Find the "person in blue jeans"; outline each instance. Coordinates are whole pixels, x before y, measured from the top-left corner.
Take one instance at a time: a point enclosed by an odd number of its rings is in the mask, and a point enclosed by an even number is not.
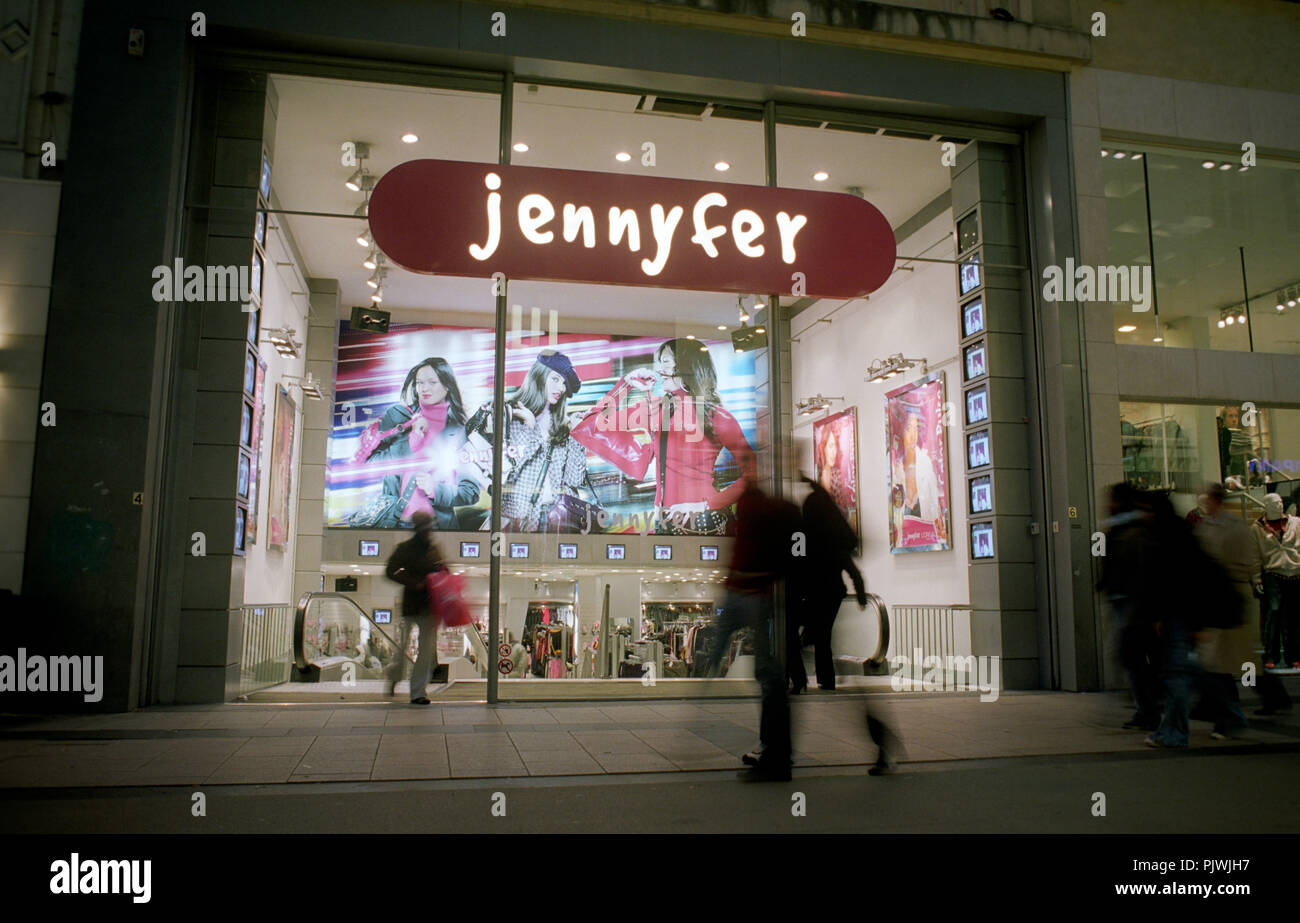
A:
[[[772,647],[774,606],[771,596],[776,582],[792,572],[791,537],[802,526],[797,506],[767,495],[749,481],[737,503],[736,533],[726,586],[723,610],[710,633],[704,664],[706,676],[717,676],[732,634],[744,627],[751,629],[755,661],[755,676],[762,690],[760,729],[761,753],[747,755],[743,760],[753,768],[748,781],[789,781],[792,752],[785,666],[775,657]]]

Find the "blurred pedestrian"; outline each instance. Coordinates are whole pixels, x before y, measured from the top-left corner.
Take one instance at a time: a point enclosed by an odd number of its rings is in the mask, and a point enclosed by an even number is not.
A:
[[[386,565],[386,576],[403,586],[402,603],[402,629],[399,650],[387,675],[387,693],[391,696],[404,673],[412,627],[418,630],[418,651],[410,682],[410,702],[419,706],[432,703],[425,693],[432,673],[437,667],[435,620],[430,608],[427,586],[427,575],[442,568],[444,559],[433,533],[434,517],[422,511],[414,513],[412,520],[416,534],[395,548]]]
[[[761,750],[743,758],[752,769],[748,779],[755,781],[788,781],[791,777],[791,751],[790,720],[785,671],[772,649],[773,612],[772,593],[777,582],[792,572],[792,540],[801,527],[798,508],[787,501],[767,495],[749,479],[737,503],[734,542],[722,612],[712,628],[706,650],[705,675],[717,676],[733,633],[743,628],[750,629],[755,659],[755,676],[762,689],[760,732]]]
[[[1129,680],[1135,711],[1124,725],[1126,729],[1154,730],[1159,726],[1161,687],[1159,669],[1159,640],[1155,630],[1159,602],[1156,581],[1152,579],[1156,546],[1149,515],[1138,507],[1140,492],[1125,481],[1111,486],[1102,579],[1099,585],[1109,598],[1114,618],[1118,658]]]
[[[1300,669],[1300,518],[1285,514],[1282,498],[1276,492],[1265,495],[1263,516],[1251,528],[1259,558],[1256,579],[1263,601],[1263,620],[1262,629],[1265,670],[1288,664]]]
[[[853,585],[859,608],[866,608],[867,600],[863,577],[853,558],[857,545],[857,536],[831,495],[819,482],[802,475],[811,490],[802,506],[803,528],[806,539],[806,554],[803,564],[803,613],[805,640],[810,634],[815,650],[816,673],[818,688],[833,692],[836,684],[831,638],[833,626],[841,605],[847,594],[843,579],[846,573]],[[798,657],[802,668],[802,655],[796,650],[789,653],[792,659]]]
[[[1215,483],[1207,486],[1203,499],[1204,514],[1194,531],[1204,551],[1226,571],[1235,593],[1235,608],[1222,616],[1223,627],[1207,627],[1202,632],[1198,647],[1198,660],[1206,675],[1202,688],[1202,706],[1208,719],[1214,722],[1212,737],[1219,739],[1235,736],[1248,726],[1239,706],[1238,681],[1254,659],[1258,624],[1246,614],[1256,607],[1252,586],[1255,558],[1252,536],[1245,522],[1224,509],[1225,490],[1221,484]]]

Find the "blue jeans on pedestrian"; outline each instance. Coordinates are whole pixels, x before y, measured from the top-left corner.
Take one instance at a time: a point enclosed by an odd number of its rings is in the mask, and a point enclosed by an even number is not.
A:
[[[743,627],[752,629],[755,664],[755,676],[762,690],[762,707],[760,723],[760,739],[763,749],[762,758],[765,763],[771,759],[774,766],[783,768],[789,763],[791,752],[789,706],[786,694],[786,672],[773,653],[771,643],[773,605],[770,593],[743,593],[727,589],[722,612],[712,629],[706,657],[706,675],[712,677],[718,674],[732,635]]]
[[[417,654],[412,673],[410,687],[410,697],[412,701],[426,696],[426,688],[432,674],[432,670],[437,668],[436,638],[437,628],[431,615],[426,613],[421,615],[403,617],[399,649],[394,658],[393,668],[388,680],[394,683],[400,682],[405,672],[406,658],[412,626],[419,629]]]
[[[1194,678],[1199,669],[1193,658],[1195,653],[1189,632],[1182,623],[1172,620],[1163,623],[1163,643],[1162,676],[1165,688],[1165,700],[1162,720],[1153,737],[1161,745],[1171,747],[1187,747],[1189,740],[1189,701]]]
[[[1263,587],[1261,638],[1264,650],[1264,662],[1273,662],[1281,666],[1300,660],[1300,621],[1295,610],[1300,604],[1300,578],[1285,580],[1274,573],[1264,572],[1262,581]]]

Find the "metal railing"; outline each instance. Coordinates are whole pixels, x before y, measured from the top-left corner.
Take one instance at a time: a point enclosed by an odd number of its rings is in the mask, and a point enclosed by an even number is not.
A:
[[[239,690],[241,695],[289,681],[294,663],[294,611],[292,605],[285,604],[245,605],[240,608],[242,631]]]
[[[916,651],[920,650],[922,659],[931,656],[941,657],[946,664],[948,655],[956,655],[956,620],[955,613],[970,610],[970,606],[965,604],[946,605],[897,605],[892,608],[890,621],[894,632],[889,643],[889,657],[902,656],[911,661],[916,659]]]

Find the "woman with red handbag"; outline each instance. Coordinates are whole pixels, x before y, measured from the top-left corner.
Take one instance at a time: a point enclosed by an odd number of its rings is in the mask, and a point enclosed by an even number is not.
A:
[[[644,368],[627,373],[575,428],[572,434],[577,441],[636,480],[644,479],[652,458],[657,461],[656,508],[658,515],[655,531],[660,534],[726,534],[731,526],[733,505],[744,490],[744,481],[754,482],[757,474],[755,454],[735,417],[723,407],[717,392],[717,373],[707,347],[695,339],[673,338],[657,347],[654,369]],[[740,477],[721,490],[715,486],[714,468],[723,449],[729,451],[740,469]],[[662,397],[652,396],[621,409],[620,400],[634,389],[651,393],[657,383],[662,383]],[[639,441],[638,435],[649,435],[647,442]]]
[[[387,678],[387,691],[390,696],[404,673],[411,628],[418,628],[418,650],[410,684],[410,702],[417,705],[431,704],[425,691],[433,670],[437,668],[436,639],[437,627],[429,593],[429,576],[444,569],[443,556],[433,534],[433,516],[425,512],[416,512],[413,517],[415,535],[395,548],[387,563],[386,576],[404,587],[402,598],[402,628],[400,645]]]

